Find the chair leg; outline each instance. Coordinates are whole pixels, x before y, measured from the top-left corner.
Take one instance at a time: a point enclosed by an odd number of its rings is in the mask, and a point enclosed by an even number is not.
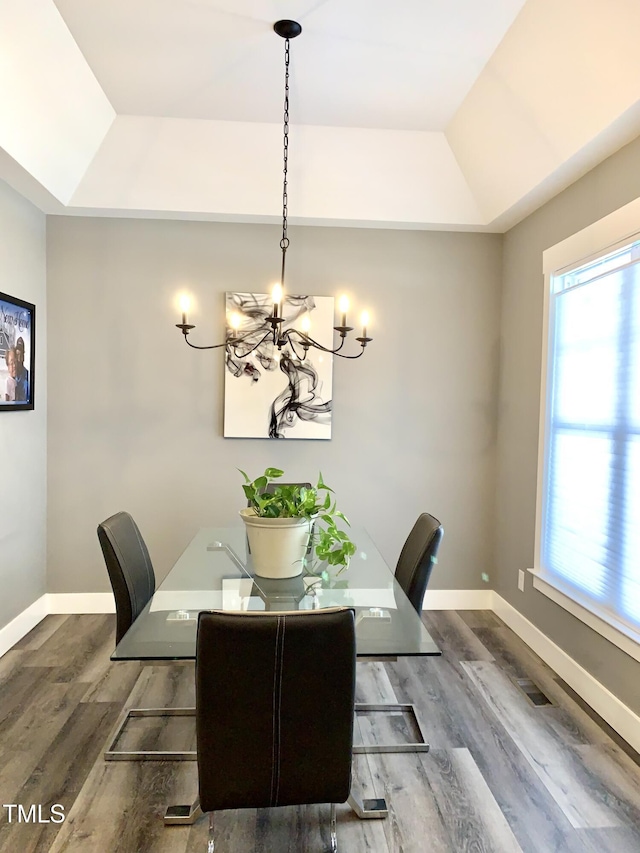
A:
[[[330,823],[330,849],[331,853],[337,853],[337,839],[336,816],[336,804],[331,802]]]
[[[348,799],[348,803],[359,819],[382,819],[388,817],[388,810],[385,798],[380,798],[360,800],[351,792]]]
[[[209,825],[208,840],[207,853],[214,853],[215,848],[214,837],[214,812],[209,812]]]
[[[104,761],[131,761],[158,760],[195,761],[197,757],[196,751],[173,751],[139,750],[122,751],[114,749],[122,734],[129,718],[154,717],[195,716],[195,708],[152,708],[134,709],[125,709],[119,718],[107,741],[104,752]]]
[[[363,703],[356,703],[355,707],[356,713],[377,712],[391,713],[395,712],[412,713],[419,734],[420,740],[413,742],[394,744],[354,745],[353,754],[392,753],[419,752],[428,752],[430,747],[425,738],[413,704],[383,703],[379,704]]]
[[[165,826],[178,825],[193,825],[203,814],[198,797],[191,805],[176,805],[167,807],[164,818],[164,822]],[[211,831],[211,817],[212,813],[210,813],[210,833]]]

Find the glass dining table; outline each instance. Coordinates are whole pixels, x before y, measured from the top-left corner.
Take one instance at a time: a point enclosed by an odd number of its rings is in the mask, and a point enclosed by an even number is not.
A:
[[[355,611],[357,657],[381,660],[394,660],[401,656],[435,656],[441,653],[368,534],[362,529],[350,528],[350,536],[358,548],[348,568],[342,571],[311,560],[299,576],[282,580],[263,578],[254,573],[244,527],[200,529],[113,652],[111,660],[183,661],[195,659],[198,615],[203,610],[262,611],[312,610],[337,606],[352,606]],[[109,739],[104,760],[197,760],[195,750],[177,751],[142,750],[135,752],[116,748],[128,719],[135,717],[164,716],[194,716],[195,708],[130,708],[124,710]],[[356,703],[355,715],[381,713],[412,719],[413,738],[400,743],[354,743],[353,753],[426,752],[429,748],[413,704],[391,703]],[[384,798],[359,800],[352,792],[347,800],[359,818],[386,818],[388,811]],[[165,816],[165,824],[192,824],[201,814],[197,802],[191,806],[171,806]]]
[[[259,577],[254,573],[244,527],[201,528],[179,558],[151,599],[113,651],[111,660],[195,660],[198,612],[205,610],[310,610],[338,606],[352,606],[356,614],[356,645],[358,657],[393,658],[400,656],[440,655],[440,651],[369,536],[363,529],[352,528],[349,534],[358,547],[349,567],[341,572],[325,563],[311,564],[297,577],[280,580]]]

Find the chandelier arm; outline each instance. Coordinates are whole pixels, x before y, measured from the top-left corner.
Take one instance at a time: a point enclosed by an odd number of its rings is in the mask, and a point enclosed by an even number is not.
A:
[[[271,336],[272,332],[269,329],[265,334],[254,346],[245,353],[241,355],[238,354],[236,348],[237,344],[242,343],[242,340],[231,342],[234,354],[238,358],[244,358],[249,355],[257,349],[264,343],[267,338]]]
[[[184,339],[188,346],[200,350],[209,350],[228,346],[227,345],[227,342],[215,345],[203,346],[192,344],[188,339],[187,335],[185,335]]]
[[[364,354],[364,346],[361,350],[357,355],[349,355],[335,351],[333,354],[341,358],[347,359],[351,359],[351,360],[359,358]]]
[[[296,348],[296,343],[291,337],[287,336],[288,342],[294,354],[298,360],[302,361],[306,360],[308,347],[303,347],[304,351],[303,355],[299,354]]]
[[[332,354],[338,355],[344,344],[344,340],[336,349],[328,348],[313,339],[314,338],[307,337],[307,343],[312,347],[321,351]]]
[[[303,345],[313,346],[314,348],[321,349],[327,352],[334,352],[324,347],[313,339],[308,334],[300,332],[299,329],[291,328],[286,330],[283,336],[286,338],[289,343],[293,345],[293,342],[291,338],[292,335],[297,335],[300,343]]]
[[[232,347],[234,348],[248,338],[254,333],[250,332],[242,337],[235,340],[231,339],[219,344],[204,346],[194,344],[190,342],[186,333],[183,333],[185,341],[189,347],[201,350],[208,350],[225,347],[226,348]],[[270,333],[267,333],[256,346],[249,351],[250,352],[262,343]]]
[[[309,336],[302,333],[295,329],[288,329],[284,335],[287,341],[293,348],[294,344],[291,334],[296,334],[302,343],[308,348],[312,347],[326,353],[338,356],[342,358],[353,359],[361,357],[364,351],[363,345],[361,352],[356,355],[347,355],[340,352],[344,344],[344,338],[339,347],[332,349],[325,347]]]

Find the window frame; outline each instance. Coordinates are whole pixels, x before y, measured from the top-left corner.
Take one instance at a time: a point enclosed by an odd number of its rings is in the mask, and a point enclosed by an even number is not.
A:
[[[543,524],[546,510],[544,489],[550,430],[550,414],[548,404],[548,381],[550,350],[550,314],[553,279],[579,266],[585,265],[615,251],[640,238],[640,197],[543,252],[543,273],[544,285],[540,403],[536,505],[534,568],[528,570],[533,576],[533,587],[568,611],[635,659],[640,661],[640,631],[624,621],[623,617],[617,618],[588,598],[582,596],[571,586],[562,582],[562,578],[544,568],[541,561]]]

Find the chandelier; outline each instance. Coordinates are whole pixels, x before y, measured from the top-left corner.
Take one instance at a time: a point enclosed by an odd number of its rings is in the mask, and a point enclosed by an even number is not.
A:
[[[362,334],[354,339],[360,344],[360,351],[351,355],[341,352],[347,337],[355,328],[347,324],[347,315],[350,303],[345,295],[339,299],[340,324],[333,327],[340,337],[339,344],[333,348],[325,346],[311,336],[311,321],[307,312],[300,319],[300,328],[287,324],[284,315],[286,253],[290,244],[287,232],[288,198],[289,105],[289,80],[290,40],[301,34],[302,28],[298,21],[280,20],[274,24],[273,30],[285,40],[284,58],[285,62],[283,131],[283,181],[282,202],[281,271],[279,283],[274,285],[271,295],[272,309],[257,329],[254,325],[248,332],[242,332],[243,317],[237,312],[232,312],[228,315],[226,338],[223,343],[207,346],[194,345],[187,336],[196,326],[188,323],[189,297],[184,295],[180,301],[182,320],[176,327],[182,331],[186,343],[192,348],[204,350],[224,347],[229,357],[244,358],[269,342],[280,351],[287,346],[298,360],[304,360],[310,347],[343,358],[355,359],[362,356],[367,345],[373,339],[366,334],[369,321],[368,312],[364,311],[361,316]]]

